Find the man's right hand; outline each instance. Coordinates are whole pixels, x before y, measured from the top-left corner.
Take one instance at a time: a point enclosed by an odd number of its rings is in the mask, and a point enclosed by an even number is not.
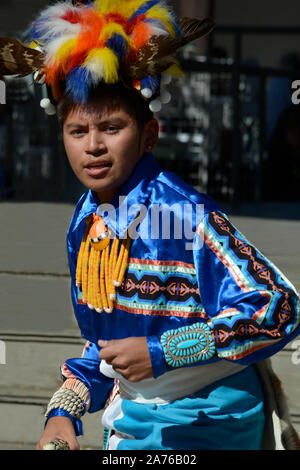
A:
[[[43,446],[48,443],[57,439],[63,440],[67,442],[71,450],[80,450],[80,447],[76,437],[76,435],[72,421],[68,417],[60,416],[54,416],[48,420],[47,424],[41,437],[36,447],[36,450],[43,450]]]

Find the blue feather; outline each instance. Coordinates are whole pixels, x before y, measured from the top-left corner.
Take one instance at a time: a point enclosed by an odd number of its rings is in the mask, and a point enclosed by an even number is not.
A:
[[[81,104],[86,104],[88,99],[89,93],[93,85],[91,73],[83,67],[76,67],[67,75],[66,82],[66,92],[70,94],[74,102]]]
[[[128,44],[124,37],[119,34],[115,34],[106,42],[106,46],[113,50],[118,57],[120,61],[123,61],[128,51]]]
[[[151,89],[151,90],[153,93],[154,94],[159,91],[161,79],[160,75],[154,76],[150,76],[150,75],[141,80],[141,87],[142,89],[147,88]]]
[[[47,33],[49,28],[48,28],[47,24],[48,22],[48,18],[41,18],[32,24],[32,26],[29,31],[29,33],[32,41],[33,40],[38,40]]]
[[[162,21],[159,20],[154,18],[146,18],[144,21],[144,22],[157,27],[167,32],[167,31]]]
[[[160,3],[161,0],[148,0],[140,6],[136,12],[129,18],[129,22],[137,16],[147,13],[148,10],[157,4]]]
[[[173,21],[172,23],[174,28],[175,28],[177,38],[182,36],[182,32],[178,24],[178,19],[174,11],[170,11],[170,14],[173,19]]]

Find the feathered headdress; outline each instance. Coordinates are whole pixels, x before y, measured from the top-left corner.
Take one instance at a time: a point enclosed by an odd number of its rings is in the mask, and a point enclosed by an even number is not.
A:
[[[74,1],[69,0],[58,2],[44,10],[33,24],[30,30],[32,43],[28,47],[13,39],[0,37],[0,75],[18,75],[23,76],[36,71],[36,82],[44,76],[47,85],[51,87],[54,97],[58,102],[63,92],[68,92],[76,103],[84,104],[88,98],[90,90],[101,82],[111,84],[121,81],[127,86],[136,88],[147,100],[159,94],[161,79],[165,74],[179,76],[181,71],[176,60],[177,50],[186,44],[210,32],[214,26],[214,22],[208,18],[201,20],[186,18],[177,19],[164,0],[114,0]]]

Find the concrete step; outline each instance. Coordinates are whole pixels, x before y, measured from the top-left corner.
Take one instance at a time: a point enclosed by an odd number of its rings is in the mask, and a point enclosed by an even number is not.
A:
[[[28,449],[34,448],[43,430],[45,409],[52,395],[60,386],[62,382],[60,378],[60,365],[67,359],[73,357],[80,357],[85,342],[79,337],[56,337],[49,335],[42,336],[14,335],[7,334],[2,336],[6,346],[6,365],[0,365],[0,412],[2,417],[0,429],[0,447],[13,446],[13,448]],[[91,414],[86,413],[83,423],[84,435],[78,439],[83,447],[99,449],[102,445],[103,433],[101,422],[101,412]]]
[[[0,335],[6,346],[6,364],[0,366],[0,396],[13,396],[26,398],[39,399],[39,404],[42,400],[45,404],[61,383],[60,374],[60,365],[67,359],[71,357],[80,357],[85,343],[80,337],[62,337],[47,335],[42,336],[16,335]]]
[[[16,403],[1,403],[1,396],[0,398],[0,411],[1,415],[0,440],[0,450],[34,450],[39,440],[44,428],[44,406]],[[91,414],[89,413],[83,417],[83,426],[84,436],[79,436],[78,440],[82,450],[101,450],[103,447],[103,429],[101,421],[101,412]]]
[[[1,298],[0,317],[0,332],[42,334],[45,332],[52,334],[66,335],[78,335],[79,331],[73,311],[70,295],[70,279],[52,276],[45,276],[0,274],[0,294]]]
[[[1,271],[11,271],[18,272],[22,271],[31,272],[43,272],[60,274],[64,274],[68,273],[66,244],[66,238],[67,230],[71,220],[74,209],[74,206],[70,204],[36,203],[17,203],[1,202],[0,209],[1,242],[0,247]]]

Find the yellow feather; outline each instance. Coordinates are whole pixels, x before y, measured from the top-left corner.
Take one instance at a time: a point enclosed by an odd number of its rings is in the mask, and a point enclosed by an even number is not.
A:
[[[174,64],[172,65],[166,70],[162,73],[165,73],[177,78],[181,78],[183,77],[183,73],[177,61],[174,61]]]
[[[38,44],[35,40],[31,42],[28,47],[33,48],[31,49],[36,49],[38,46]]]
[[[99,13],[104,14],[114,12],[118,13],[123,16],[127,19],[131,17],[139,8],[143,4],[145,3],[145,0],[94,0],[94,6]]]
[[[67,40],[57,51],[53,59],[56,62],[63,62],[67,59],[71,52],[74,48],[77,42],[77,40],[75,39],[69,39],[71,40]]]
[[[107,47],[99,49],[94,49],[89,53],[87,58],[84,64],[96,79],[99,78],[104,80],[108,84],[112,84],[117,82],[119,78],[118,73],[119,63],[118,58],[114,52]]]
[[[171,15],[167,9],[161,6],[157,5],[151,8],[146,14],[147,19],[148,18],[153,18],[159,20],[163,22],[164,26],[170,35],[171,37],[175,37],[176,33],[175,29],[172,24],[173,19]]]
[[[128,19],[129,18],[138,10],[141,5],[145,3],[145,0],[132,0],[124,1],[125,0],[121,1],[117,8],[118,12],[126,18]]]
[[[113,3],[115,3],[114,0],[95,0],[94,2],[94,6],[96,10],[100,13],[108,13],[109,11],[110,5]]]
[[[130,45],[132,41],[125,32],[123,28],[120,24],[116,23],[109,23],[103,27],[101,34],[100,39],[101,40],[106,37],[108,39],[115,34],[118,34],[123,36],[126,41],[127,41]]]

